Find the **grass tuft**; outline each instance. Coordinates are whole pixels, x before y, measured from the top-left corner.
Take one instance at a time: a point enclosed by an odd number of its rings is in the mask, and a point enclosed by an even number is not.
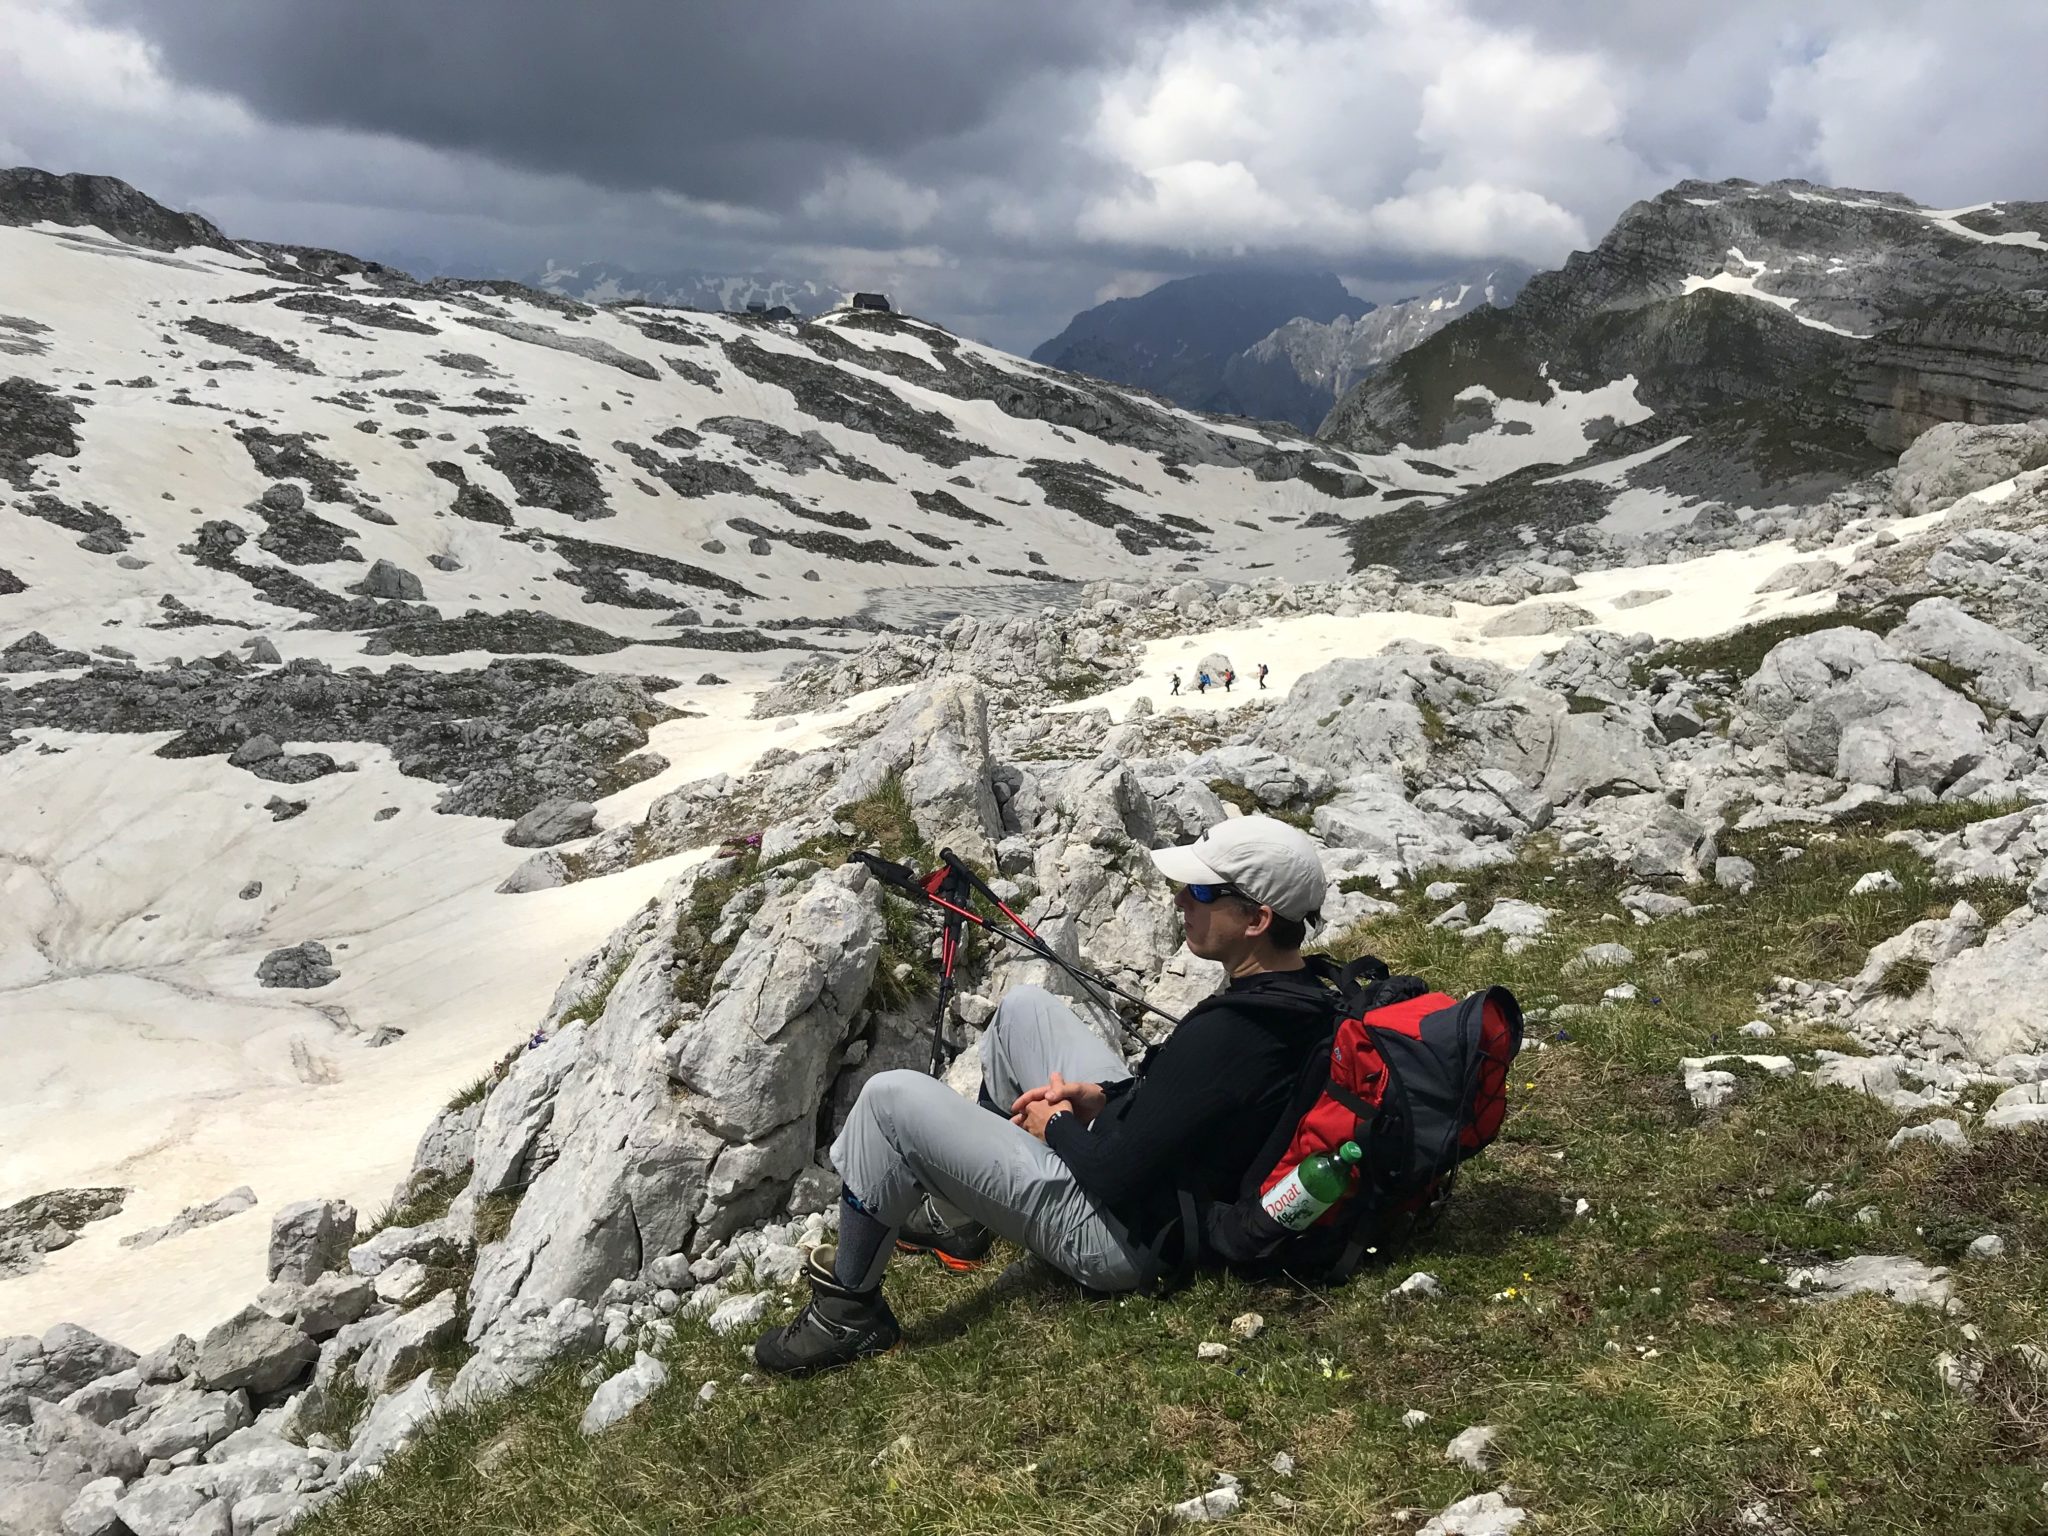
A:
[[[1924,989],[1931,977],[1932,964],[1924,958],[1905,955],[1889,963],[1878,981],[1877,989],[1881,994],[1896,998],[1911,998]]]

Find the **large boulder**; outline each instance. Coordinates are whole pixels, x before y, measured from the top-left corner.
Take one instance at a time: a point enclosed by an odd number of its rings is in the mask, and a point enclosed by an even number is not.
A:
[[[356,1431],[350,1449],[351,1467],[367,1469],[381,1467],[389,1458],[413,1443],[443,1407],[443,1399],[433,1382],[431,1374],[421,1374],[405,1388],[379,1400]]]
[[[1717,850],[1712,828],[1658,794],[1640,794],[1599,799],[1560,821],[1561,847],[1568,855],[1598,855],[1639,879],[1699,880],[1713,868]]]
[[[1395,886],[1417,870],[1434,867],[1471,868],[1512,857],[1504,843],[1490,848],[1475,844],[1455,820],[1408,802],[1397,781],[1387,774],[1361,773],[1348,779],[1335,798],[1315,810],[1314,831],[1328,846],[1353,852],[1349,873],[1374,879],[1384,886]]]
[[[268,988],[316,989],[339,979],[339,972],[332,962],[332,955],[323,943],[309,940],[298,945],[271,950],[258,965],[257,976],[260,985]]]
[[[1866,1038],[1915,1041],[1921,1052],[1946,1051],[1988,1068],[2008,1056],[2031,1055],[2048,1049],[2048,1019],[2038,1005],[2037,979],[2048,972],[2048,916],[2022,907],[1985,934],[1975,912],[1960,902],[1947,919],[1928,919],[1873,950],[1871,960],[1851,987],[1861,999],[1851,1016],[1852,1027]],[[1891,961],[1903,958],[1931,966],[1925,984],[1909,997],[1884,996],[1879,988]]]
[[[1661,789],[1662,779],[1656,758],[1647,740],[1646,722],[1635,714],[1612,711],[1603,713],[1568,713],[1552,716],[1552,744],[1538,784],[1544,798],[1559,805],[1606,796],[1632,794]]]
[[[138,1447],[147,1458],[169,1460],[189,1450],[200,1454],[254,1420],[246,1390],[222,1391],[176,1390],[153,1405],[146,1421],[131,1433]]]
[[[562,797],[546,800],[516,820],[502,838],[510,846],[537,848],[547,847],[587,836],[595,829],[596,807],[589,802]]]
[[[2048,464],[2048,420],[2013,424],[1983,425],[1940,423],[1920,435],[1901,454],[1892,483],[1892,504],[1900,513],[1911,515],[1938,510],[1962,496],[2010,478],[2026,470]]]
[[[1426,653],[1394,651],[1369,659],[1338,659],[1301,676],[1254,734],[1254,745],[1343,776],[1367,770],[1420,771],[1428,762],[1431,735],[1420,706],[1425,682],[1435,676]]]
[[[1264,808],[1279,809],[1300,805],[1327,794],[1335,782],[1327,771],[1302,764],[1279,752],[1246,744],[1236,744],[1203,753],[1185,766],[1186,775],[1205,783],[1228,782],[1250,793]]]
[[[318,1353],[317,1346],[304,1332],[252,1305],[208,1332],[200,1346],[193,1376],[202,1389],[224,1391],[242,1388],[259,1395],[277,1391],[310,1369]]]
[[[1842,626],[1793,637],[1772,648],[1742,690],[1747,709],[1765,723],[1778,724],[1789,718],[1799,707],[1814,700],[1878,662],[1898,660],[1898,655],[1885,640],[1863,629]]]
[[[1595,615],[1579,605],[1561,602],[1538,602],[1511,610],[1488,621],[1481,629],[1482,636],[1493,638],[1544,636],[1564,632],[1595,622]]]
[[[305,1285],[328,1272],[344,1268],[356,1236],[357,1214],[353,1206],[339,1198],[296,1202],[283,1208],[273,1217],[267,1259],[267,1278]]]
[[[407,601],[419,601],[425,596],[420,578],[385,558],[373,562],[367,574],[359,581],[346,588],[349,592],[376,599]]]
[[[1502,768],[1480,768],[1467,773],[1450,773],[1416,794],[1413,803],[1419,809],[1449,818],[1470,837],[1493,840],[1508,840],[1542,828],[1552,819],[1553,808],[1540,792]]]
[[[89,1465],[80,1457],[64,1450],[41,1455],[22,1440],[0,1433],[0,1536],[50,1536],[62,1530],[61,1520],[74,1501],[98,1481]]]
[[[1783,739],[1788,760],[1797,768],[1886,790],[1924,788],[1939,793],[1984,761],[1990,745],[1982,710],[1918,668],[1904,661],[1877,661],[1798,708],[1784,723]]]
[[[1917,602],[1904,620],[1887,638],[1894,650],[1908,659],[1939,662],[1975,676],[1975,693],[2034,726],[2048,715],[2048,655],[1971,615],[1952,599],[1938,596]]]

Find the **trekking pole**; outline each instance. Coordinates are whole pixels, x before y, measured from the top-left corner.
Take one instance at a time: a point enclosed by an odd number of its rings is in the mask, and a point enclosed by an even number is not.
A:
[[[1180,1019],[1062,956],[977,877],[970,868],[948,849],[941,852],[942,869],[922,878],[908,867],[861,850],[853,855],[884,883],[907,897],[927,903],[955,915],[953,921],[965,921],[1055,966],[1081,985],[1122,1000],[1175,1026]],[[1020,932],[999,926],[962,903],[976,893],[985,894]],[[959,901],[941,893],[948,877],[957,877],[970,888]]]
[[[930,1075],[939,1076],[943,1065],[945,1013],[953,986],[955,969],[964,927],[956,908],[946,913],[941,923],[940,981],[932,1031]],[[949,867],[930,876],[930,894],[933,900],[945,903],[948,897],[952,898],[952,904],[971,899],[971,894],[954,870]]]

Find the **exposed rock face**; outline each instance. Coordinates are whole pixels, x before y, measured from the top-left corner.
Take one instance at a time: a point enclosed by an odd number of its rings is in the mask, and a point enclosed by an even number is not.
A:
[[[2048,464],[2048,422],[2030,421],[2012,425],[1971,427],[1949,421],[1934,425],[1907,444],[1900,457],[1891,492],[1893,505],[1903,514],[1914,515],[1943,508],[1962,496],[2003,481],[2025,471]]]
[[[526,1189],[507,1236],[482,1254],[470,1295],[470,1339],[481,1340],[523,1300],[595,1299],[613,1279],[635,1275],[657,1256],[695,1250],[777,1210],[813,1151],[819,1105],[873,976],[882,937],[878,892],[858,866],[779,883],[739,937],[701,1010],[677,998],[669,971],[678,913],[698,876],[684,881],[591,961],[586,987],[624,960],[595,1019],[566,1025],[546,1045],[522,1055],[502,1088],[491,1095],[479,1127],[472,1192],[478,1197],[524,1182]],[[577,999],[558,998],[558,1015]]]
[[[123,241],[162,252],[189,247],[208,247],[232,253],[239,249],[212,224],[195,214],[173,212],[116,178],[75,173],[59,175],[28,167],[0,169],[0,223],[22,226],[44,222],[101,229]]]
[[[1989,744],[1982,710],[1904,661],[1879,661],[1800,707],[1783,725],[1783,741],[1793,766],[1888,790],[1921,787],[1940,793],[1984,760]]]

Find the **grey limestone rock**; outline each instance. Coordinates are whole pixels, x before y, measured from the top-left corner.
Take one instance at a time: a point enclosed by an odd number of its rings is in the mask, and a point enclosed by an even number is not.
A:
[[[549,849],[542,849],[521,862],[495,889],[498,894],[514,895],[558,888],[570,882],[570,871],[562,856]]]
[[[300,1329],[252,1305],[209,1331],[200,1344],[193,1377],[202,1389],[228,1391],[243,1388],[259,1395],[278,1391],[311,1368],[318,1353],[316,1344]]]
[[[2048,654],[1970,615],[1951,598],[1937,597],[1916,602],[1904,621],[1887,636],[1888,642],[1904,658],[1940,662],[1972,675],[1975,694],[2035,725],[2048,715]]]
[[[1943,1311],[1955,1310],[1950,1271],[1905,1256],[1859,1255],[1842,1261],[1795,1268],[1787,1274],[1786,1283],[1796,1294],[1815,1302],[1825,1302],[1871,1293],[1902,1305],[1930,1306]]]
[[[567,1297],[550,1304],[536,1298],[520,1300],[477,1344],[476,1352],[459,1370],[448,1394],[451,1403],[470,1405],[500,1397],[535,1380],[557,1359],[595,1354],[603,1345],[606,1324],[588,1302]]]
[[[330,1337],[347,1325],[361,1319],[377,1301],[375,1285],[371,1279],[344,1272],[322,1274],[309,1284],[301,1285],[286,1281],[275,1282],[259,1295],[257,1303],[316,1340]]]
[[[1962,496],[2048,463],[2048,420],[2003,425],[1977,425],[1946,421],[1920,434],[1902,452],[1892,481],[1892,505],[1905,516],[1934,511]]]
[[[102,1425],[111,1424],[124,1417],[134,1409],[144,1380],[139,1367],[130,1367],[84,1385],[61,1400],[60,1406]]]
[[[381,1329],[355,1364],[355,1380],[374,1394],[388,1393],[423,1370],[431,1361],[435,1349],[459,1337],[462,1330],[454,1291],[443,1291],[429,1301],[402,1315]]]
[[[1480,633],[1488,637],[1546,636],[1596,622],[1595,615],[1578,605],[1558,602],[1541,602],[1514,609],[1487,622]]]
[[[542,802],[517,820],[504,834],[504,842],[516,847],[543,848],[589,835],[595,829],[596,807],[587,801],[558,798]]]
[[[414,1173],[432,1173],[448,1179],[457,1179],[468,1172],[474,1160],[477,1130],[484,1111],[484,1098],[469,1104],[441,1111],[426,1129],[416,1147],[413,1163]]]
[[[1941,793],[1985,760],[1990,744],[1982,710],[1926,673],[1904,661],[1874,661],[1800,707],[1784,722],[1783,738],[1788,758],[1795,767],[1886,790],[1922,787]]]
[[[247,1393],[241,1390],[220,1392],[180,1388],[153,1405],[148,1420],[132,1434],[137,1446],[147,1458],[169,1460],[186,1451],[201,1453],[254,1420]]]
[[[412,1227],[388,1227],[348,1250],[348,1265],[355,1274],[373,1279],[399,1259],[411,1259],[431,1268],[452,1267],[463,1262],[473,1246],[466,1227],[458,1224],[451,1215]]]
[[[119,1477],[103,1477],[86,1484],[62,1514],[60,1527],[65,1536],[121,1536],[127,1529],[120,1519],[117,1507],[125,1486]],[[0,1529],[6,1529],[5,1523],[0,1523]]]
[[[1744,895],[1755,886],[1758,875],[1756,867],[1750,860],[1732,856],[1722,856],[1715,859],[1713,867],[1713,877],[1718,887]]]
[[[444,1405],[430,1374],[421,1374],[403,1389],[378,1400],[357,1430],[350,1448],[351,1467],[380,1468],[390,1457],[412,1443]]]
[[[581,1420],[580,1430],[586,1437],[599,1434],[631,1413],[668,1381],[669,1371],[659,1360],[643,1351],[638,1353],[632,1365],[607,1379],[599,1385]]]
[[[143,1382],[153,1384],[174,1384],[189,1376],[196,1361],[196,1343],[186,1335],[181,1334],[141,1358],[135,1367]]]
[[[1368,770],[1419,771],[1427,764],[1430,745],[1416,700],[1433,674],[1426,659],[1411,654],[1391,653],[1366,660],[1340,659],[1299,677],[1252,738],[1256,745],[1343,776]]]
[[[308,1285],[325,1273],[346,1267],[357,1229],[357,1214],[353,1206],[341,1199],[298,1201],[279,1210],[272,1220],[267,1260],[267,1278]]]
[[[66,1453],[81,1459],[96,1476],[132,1479],[141,1475],[145,1458],[131,1439],[117,1430],[55,1404],[39,1401],[32,1404],[30,1445],[47,1456],[53,1452]]]

